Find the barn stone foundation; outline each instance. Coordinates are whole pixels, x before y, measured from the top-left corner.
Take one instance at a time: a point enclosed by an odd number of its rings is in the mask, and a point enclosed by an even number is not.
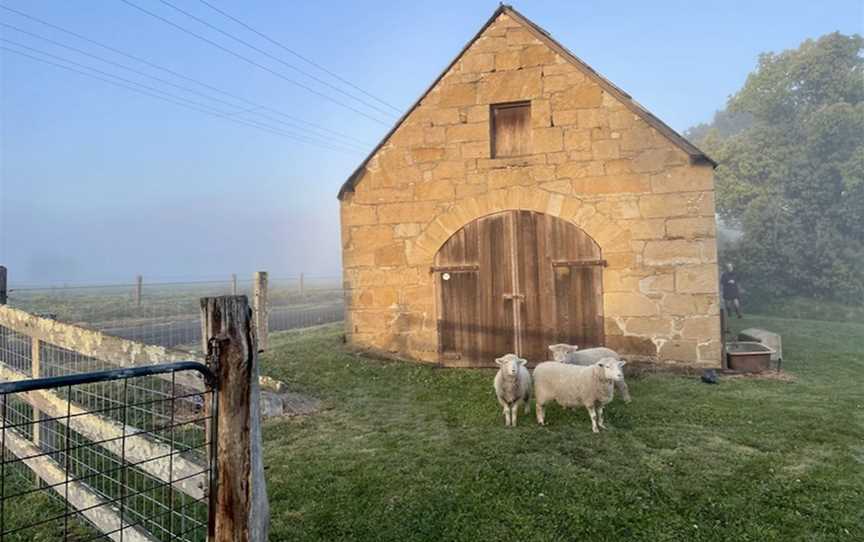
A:
[[[508,10],[500,11],[497,17],[466,50],[375,153],[341,197],[341,213],[347,337],[351,344],[428,362],[438,362],[437,307],[432,265],[437,251],[451,235],[474,219],[503,210],[522,209],[550,214],[577,225],[597,242],[608,265],[602,270],[606,344],[635,359],[709,367],[719,367],[721,356],[713,174],[712,164],[697,161],[641,114],[612,94],[593,75],[562,56]],[[513,158],[490,158],[490,104],[531,100],[532,154]]]

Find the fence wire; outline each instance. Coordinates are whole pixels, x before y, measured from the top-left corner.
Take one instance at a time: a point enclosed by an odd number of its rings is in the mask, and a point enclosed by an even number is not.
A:
[[[205,430],[204,406],[216,392],[189,389],[179,383],[182,372],[207,371],[200,364],[187,362],[121,370],[95,359],[42,343],[38,347],[43,380],[23,380],[32,371],[32,339],[0,325],[0,363],[6,382],[0,383],[0,432],[2,459],[0,463],[0,542],[45,540],[202,541],[207,539],[209,486],[212,472],[211,443]]]
[[[14,288],[10,290],[9,305],[34,314],[101,331],[110,335],[145,343],[194,352],[201,352],[200,298],[232,294],[247,295],[251,301],[253,286],[252,280],[239,280],[162,283],[142,283],[140,293],[137,283],[97,286],[62,286],[31,288]],[[334,277],[270,278],[268,295],[269,331],[274,332],[308,327],[342,320],[344,316],[344,298],[340,279]]]

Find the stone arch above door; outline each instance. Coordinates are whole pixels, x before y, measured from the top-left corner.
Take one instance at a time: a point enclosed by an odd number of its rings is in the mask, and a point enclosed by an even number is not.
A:
[[[546,191],[538,188],[522,187],[510,187],[463,199],[456,203],[448,210],[438,216],[428,224],[414,242],[408,258],[415,264],[422,265],[431,262],[438,251],[450,237],[465,225],[481,217],[505,210],[528,210],[546,214],[568,221],[581,229],[597,242],[605,254],[629,252],[631,236],[629,230],[623,228],[604,214],[598,211],[593,203],[571,196]]]

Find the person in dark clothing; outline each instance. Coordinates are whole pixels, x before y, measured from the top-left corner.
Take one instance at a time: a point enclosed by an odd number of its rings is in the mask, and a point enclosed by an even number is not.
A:
[[[737,274],[732,263],[728,263],[726,271],[722,273],[721,278],[722,293],[727,312],[730,308],[731,304],[734,308],[738,318],[742,318],[740,302],[740,287]]]

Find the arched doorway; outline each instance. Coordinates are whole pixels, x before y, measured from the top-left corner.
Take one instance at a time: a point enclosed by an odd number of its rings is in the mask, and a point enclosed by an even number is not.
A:
[[[580,228],[561,219],[538,212],[512,210],[477,218],[454,234],[438,251],[433,268],[438,292],[438,316],[439,354],[443,363],[456,366],[488,366],[494,364],[494,358],[513,351],[533,363],[549,359],[548,345],[558,342],[572,343],[584,347],[603,345],[602,264],[600,247]]]

